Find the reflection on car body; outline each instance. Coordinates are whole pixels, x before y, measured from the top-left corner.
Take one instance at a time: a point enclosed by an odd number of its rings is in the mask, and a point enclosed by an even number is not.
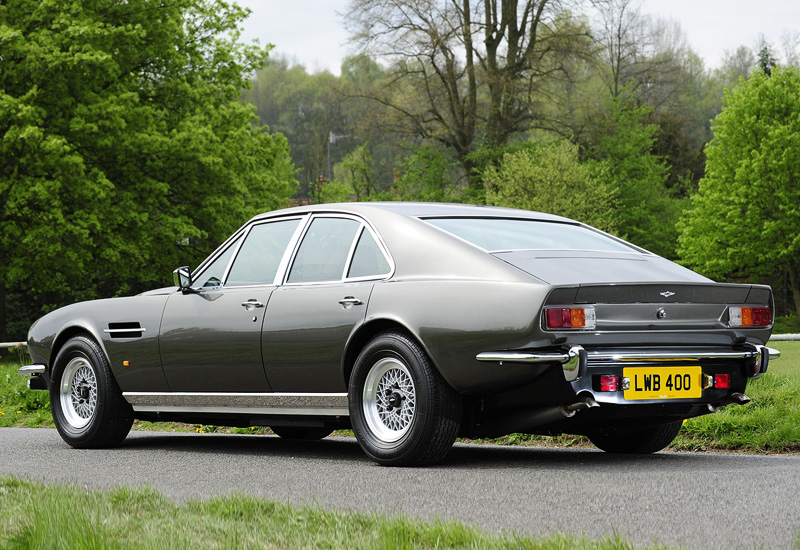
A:
[[[585,434],[605,451],[647,453],[664,449],[677,434],[683,420],[749,401],[744,392],[748,379],[761,375],[778,352],[765,346],[772,328],[773,295],[769,286],[718,283],[603,232],[562,217],[513,209],[417,203],[367,203],[298,207],[260,215],[248,222],[193,271],[184,266],[175,271],[175,286],[135,296],[73,304],[46,315],[31,327],[28,346],[35,363],[20,370],[31,377],[30,388],[50,390],[55,422],[62,437],[75,448],[117,445],[126,437],[134,418],[239,426],[265,425],[284,438],[321,439],[337,428],[351,427],[367,456],[384,465],[432,464],[444,458],[457,436],[486,437],[516,432]]]

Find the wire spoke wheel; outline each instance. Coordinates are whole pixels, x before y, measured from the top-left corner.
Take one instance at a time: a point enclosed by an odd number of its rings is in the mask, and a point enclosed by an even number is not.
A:
[[[430,465],[441,461],[453,445],[459,430],[462,413],[462,398],[444,381],[425,352],[413,338],[401,331],[388,331],[378,334],[362,349],[354,364],[349,383],[348,400],[350,419],[357,441],[366,454],[379,464],[390,466]]]
[[[366,420],[372,432],[380,439],[387,442],[393,442],[399,440],[409,429],[414,419],[416,411],[416,396],[414,383],[411,374],[406,366],[396,358],[385,358],[378,361],[368,373],[365,381],[362,400]]]
[[[77,448],[89,448],[112,447],[122,443],[129,431],[133,421],[133,409],[124,398],[115,380],[104,352],[97,342],[86,336],[79,335],[68,340],[58,353],[54,362],[51,388],[51,407],[56,428],[66,443]]]
[[[82,357],[76,357],[69,361],[64,370],[59,388],[59,402],[66,421],[74,428],[83,428],[91,421],[96,411],[98,387],[96,374],[90,363]]]

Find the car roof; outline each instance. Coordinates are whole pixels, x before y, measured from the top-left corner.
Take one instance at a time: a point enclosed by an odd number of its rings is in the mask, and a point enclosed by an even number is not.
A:
[[[295,214],[314,212],[350,212],[366,215],[381,210],[388,211],[408,217],[417,218],[452,217],[469,217],[520,218],[547,221],[579,223],[574,220],[556,215],[512,208],[465,204],[412,202],[389,202],[377,201],[370,202],[334,203],[302,206],[268,212],[255,217],[256,219],[269,216]]]

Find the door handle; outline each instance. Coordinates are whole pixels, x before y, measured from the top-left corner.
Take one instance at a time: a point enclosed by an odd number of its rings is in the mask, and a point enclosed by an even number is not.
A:
[[[349,296],[344,298],[338,302],[344,309],[346,309],[355,305],[361,305],[364,303],[359,299]]]
[[[244,307],[249,311],[255,308],[263,308],[264,304],[261,302],[255,299],[251,299],[246,301],[241,304]]]

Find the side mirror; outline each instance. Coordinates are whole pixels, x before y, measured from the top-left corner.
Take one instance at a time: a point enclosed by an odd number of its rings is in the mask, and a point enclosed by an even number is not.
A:
[[[191,269],[187,266],[183,266],[173,271],[173,278],[174,284],[182,290],[186,290],[191,288],[192,279],[191,274]]]

